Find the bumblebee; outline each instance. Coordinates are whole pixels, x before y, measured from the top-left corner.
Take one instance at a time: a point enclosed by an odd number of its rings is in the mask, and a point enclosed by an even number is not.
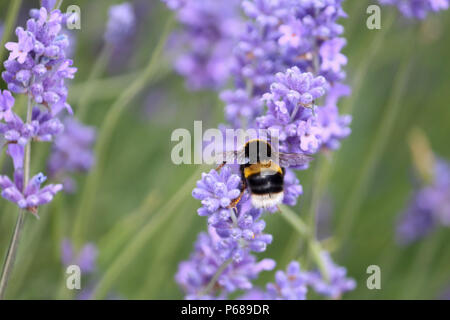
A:
[[[233,202],[229,207],[235,207],[242,197],[247,187],[250,192],[252,205],[256,208],[269,208],[278,205],[283,201],[284,195],[284,179],[286,167],[300,166],[308,164],[312,159],[309,155],[298,153],[284,153],[275,151],[269,142],[261,139],[254,139],[247,142],[242,149],[237,151],[225,152],[222,164],[215,170],[218,170],[228,163],[234,161],[240,164],[240,170],[242,182],[241,194]]]

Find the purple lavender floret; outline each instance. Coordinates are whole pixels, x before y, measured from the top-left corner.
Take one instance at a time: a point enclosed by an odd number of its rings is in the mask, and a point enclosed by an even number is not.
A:
[[[421,19],[425,19],[430,12],[437,12],[443,10],[447,10],[449,7],[449,0],[379,0],[380,4],[385,5],[393,5],[397,7],[402,14],[408,18]]]
[[[221,251],[219,247],[220,238],[211,227],[208,233],[200,233],[195,244],[195,249],[189,260],[180,263],[178,271],[175,278],[177,283],[182,287],[186,295],[186,299],[224,299],[229,294],[239,290],[250,290],[252,286],[251,280],[256,278],[261,271],[268,270],[272,270],[275,266],[275,262],[270,259],[264,259],[258,262],[254,256],[248,254],[243,257],[239,262],[233,261],[228,265],[220,275],[217,282],[210,292],[204,292],[204,290],[218,270],[226,260],[221,255]]]
[[[263,109],[263,104],[260,98],[254,97],[250,97],[246,91],[241,89],[233,91],[234,90],[228,90],[224,91],[220,94],[220,98],[225,102],[225,117],[228,122],[235,128],[240,128],[255,127],[254,119],[262,113]]]
[[[319,271],[301,271],[300,264],[296,261],[292,261],[288,266],[286,272],[280,270],[275,273],[275,283],[268,283],[265,290],[257,288],[253,288],[239,298],[243,300],[305,300],[308,287],[311,287],[319,294],[329,298],[337,299],[341,297],[343,293],[353,290],[356,286],[356,282],[352,279],[346,277],[346,269],[342,267],[335,265],[330,256],[325,250],[322,254],[329,277],[329,281],[323,279]]]
[[[435,164],[433,179],[432,183],[424,186],[416,191],[403,215],[401,217],[397,227],[397,239],[400,244],[408,244],[426,236],[439,225],[450,226],[450,165],[442,159],[438,158]]]
[[[307,279],[308,285],[312,287],[317,293],[326,297],[334,299],[339,299],[343,293],[354,290],[356,286],[356,282],[351,278],[347,278],[347,272],[345,268],[337,265],[332,261],[331,257],[328,252],[323,251],[321,254],[323,260],[328,274],[328,280],[324,279],[322,275],[319,270],[308,272]]]
[[[3,90],[3,93],[0,89],[0,120],[4,120],[7,121],[11,119],[12,119],[13,115],[12,108],[14,105],[15,100],[14,98],[8,90]]]
[[[42,111],[36,106],[32,111],[31,123],[24,123],[20,117],[13,113],[4,118],[7,119],[5,123],[0,123],[0,133],[2,134],[8,145],[8,154],[12,157],[15,168],[20,168],[23,164],[24,149],[26,144],[31,140],[38,141],[51,141],[55,135],[57,135],[63,131],[64,127],[58,118],[54,118],[48,111]]]
[[[48,167],[49,175],[53,178],[64,180],[64,189],[67,193],[73,191],[75,187],[69,174],[73,173],[89,171],[95,162],[95,156],[92,148],[96,138],[96,130],[92,127],[83,125],[72,117],[68,117],[63,120],[64,126],[64,132],[56,137],[48,163]]]
[[[58,184],[50,184],[42,188],[41,185],[45,182],[46,178],[42,173],[40,173],[32,177],[26,186],[23,185],[23,168],[17,168],[14,173],[14,183],[8,176],[2,175],[0,177],[0,187],[2,190],[1,196],[7,200],[17,204],[19,208],[27,210],[36,215],[37,215],[37,207],[45,204],[51,202],[55,194],[59,192],[62,188],[62,185]]]
[[[289,206],[295,206],[297,202],[298,197],[303,194],[303,188],[300,183],[300,182],[292,169],[287,168],[286,170],[285,168],[284,185],[284,194],[283,203]]]
[[[271,300],[305,300],[307,291],[307,278],[306,274],[302,271],[298,262],[294,261],[287,266],[286,272],[280,270],[276,272],[275,277],[275,283],[270,283],[267,285],[266,292],[267,298]]]
[[[72,79],[77,69],[70,66],[74,63],[64,55],[69,43],[67,37],[60,33],[63,15],[59,10],[48,11],[44,6],[39,10],[31,10],[32,18],[27,21],[27,30],[19,27],[15,30],[18,37],[18,42],[8,42],[5,46],[10,52],[9,58],[4,64],[6,71],[2,73],[3,79],[7,82],[9,90],[17,94],[25,93],[32,97],[35,102],[43,105],[50,109],[53,115],[66,108],[71,114],[71,109],[67,101],[67,88],[64,82],[68,79]]]
[[[51,11],[53,8],[54,10],[54,8],[56,4],[56,0],[42,0],[41,3],[42,7],[44,7],[48,10],[46,11]]]
[[[109,18],[107,24],[107,28],[104,36],[106,43],[111,44],[109,45],[117,46],[122,43],[134,33],[136,26],[136,19],[134,11],[132,4],[128,2],[124,2],[124,3],[116,5],[110,6],[108,14]]]
[[[221,88],[226,82],[230,76],[230,71],[233,61],[230,53],[242,27],[238,0],[225,1],[207,0],[191,0],[187,1],[166,1],[170,8],[177,11],[177,19],[183,28],[172,36],[173,47],[171,52],[179,52],[175,58],[175,70],[187,79],[187,85],[190,89],[195,90],[210,88]]]
[[[330,87],[326,97],[324,106],[316,108],[317,120],[321,129],[320,136],[321,136],[322,148],[327,148],[333,150],[340,148],[340,141],[349,136],[351,132],[350,125],[352,121],[351,115],[341,115],[340,116],[337,103],[342,96],[348,96],[351,91],[349,87],[340,83],[336,83]]]
[[[74,265],[78,265],[83,273],[87,274],[92,273],[96,270],[96,261],[98,253],[97,247],[92,243],[88,243],[84,245],[76,254],[73,245],[70,240],[64,239],[61,245],[61,256],[62,262],[65,266]]]

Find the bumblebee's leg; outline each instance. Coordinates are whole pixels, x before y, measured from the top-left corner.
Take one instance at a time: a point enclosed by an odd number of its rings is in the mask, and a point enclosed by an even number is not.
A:
[[[223,168],[226,163],[225,161],[214,170],[218,171],[222,168]]]
[[[232,203],[227,207],[230,208],[236,208],[237,205],[241,200],[244,194],[247,187],[246,179],[242,179],[243,183],[242,184],[241,191],[238,197],[232,201]]]

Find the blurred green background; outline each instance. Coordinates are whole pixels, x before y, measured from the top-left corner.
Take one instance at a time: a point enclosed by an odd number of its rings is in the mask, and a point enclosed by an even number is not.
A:
[[[343,100],[340,107],[353,110],[352,134],[333,155],[320,155],[308,171],[297,173],[305,191],[294,211],[307,220],[313,194],[321,180],[319,169],[328,168],[330,173],[320,200],[332,202],[331,235],[337,230],[345,241],[326,240],[323,245],[331,251],[336,263],[348,267],[348,274],[357,281],[357,289],[345,295],[344,299],[370,299],[438,298],[450,284],[450,249],[446,244],[450,239],[447,229],[440,229],[425,239],[404,248],[395,244],[395,224],[412,192],[412,161],[407,141],[410,130],[415,127],[423,129],[430,141],[433,150],[443,158],[450,159],[450,76],[450,11],[434,15],[420,24],[407,21],[391,7],[382,7],[382,30],[368,30],[366,26],[366,7],[375,1],[347,0],[344,5],[349,17],[341,21],[345,28],[348,82],[353,88],[353,95]],[[184,296],[174,281],[178,263],[188,258],[198,233],[206,228],[206,220],[195,213],[200,203],[191,197],[191,192],[201,172],[209,169],[191,165],[176,166],[170,161],[172,131],[177,128],[193,129],[193,120],[203,120],[203,128],[214,127],[223,122],[223,106],[214,92],[190,92],[185,88],[184,80],[172,72],[167,54],[163,54],[157,61],[154,77],[146,83],[142,91],[125,104],[100,164],[98,186],[92,194],[93,210],[88,212],[86,225],[76,243],[94,242],[99,248],[98,269],[89,281],[101,284],[116,297],[127,299],[179,299]],[[112,56],[105,71],[95,80],[87,81],[102,46],[102,38],[106,23],[108,6],[121,1],[64,1],[62,9],[73,3],[81,7],[81,30],[72,32],[76,38],[76,51],[73,58],[78,71],[69,91],[70,101],[77,116],[77,106],[88,87],[94,88],[83,122],[100,128],[108,112],[130,83],[137,78],[149,61],[171,13],[158,0],[134,1],[139,13],[138,32],[128,48]],[[86,183],[87,175],[77,175],[78,191],[73,195],[59,194],[54,202],[40,210],[40,221],[28,215],[15,267],[6,298],[27,299],[71,298],[64,288],[65,269],[60,262],[60,246],[63,238],[72,236],[77,213]],[[266,216],[268,234],[273,234],[274,241],[260,257],[270,257],[276,260],[278,269],[284,269],[290,260],[307,256],[305,247],[293,228],[277,214]],[[4,258],[18,212],[13,205],[2,199],[0,203],[0,258]],[[33,144],[32,153],[32,174],[45,170],[45,160],[50,146]],[[366,285],[368,265],[380,265],[382,274],[382,290],[368,290]],[[384,146],[373,148],[390,118],[395,122]],[[23,1],[17,25],[23,25],[29,8],[38,6],[38,1]],[[11,1],[0,0],[0,21],[4,21]],[[274,272],[265,272],[255,283],[262,286],[273,279]],[[11,166],[8,159],[1,170],[10,174]],[[392,119],[392,108],[398,108],[398,114]],[[348,212],[353,205],[354,214]]]

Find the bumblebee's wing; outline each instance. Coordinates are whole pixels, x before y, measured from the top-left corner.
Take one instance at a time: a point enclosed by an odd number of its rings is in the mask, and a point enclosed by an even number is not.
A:
[[[279,165],[282,167],[289,167],[302,166],[307,164],[314,159],[310,156],[305,154],[297,153],[284,153],[280,152],[279,154],[278,152],[278,157]]]
[[[231,163],[244,164],[245,162],[245,157],[244,150],[236,150],[234,151],[230,151],[217,153],[214,157],[214,161],[216,164]]]

